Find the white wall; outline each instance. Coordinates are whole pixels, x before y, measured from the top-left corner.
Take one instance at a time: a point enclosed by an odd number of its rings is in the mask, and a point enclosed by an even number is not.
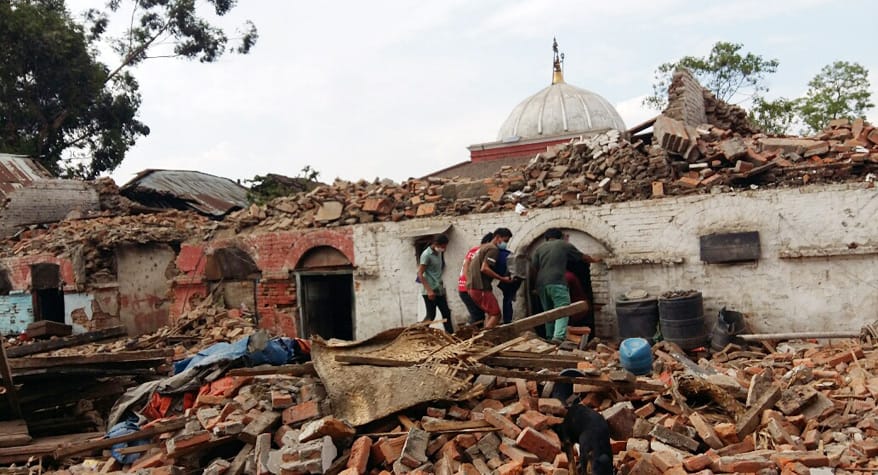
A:
[[[855,330],[878,316],[878,191],[861,183],[679,197],[588,207],[531,210],[525,217],[509,212],[354,226],[357,338],[365,338],[385,329],[416,322],[424,312],[415,278],[416,266],[412,238],[401,237],[429,225],[453,223],[446,259],[445,281],[454,318],[462,321],[467,315],[456,294],[456,277],[465,252],[486,232],[503,225],[513,230],[512,249],[527,249],[549,226],[571,229],[571,241],[585,251],[606,256],[608,265],[592,266],[597,301],[607,304],[598,316],[598,333],[608,336],[615,333],[613,296],[637,287],[655,294],[674,289],[698,289],[704,294],[706,315],[712,320],[720,307],[726,306],[749,314],[752,330],[765,332],[788,331]],[[703,264],[699,257],[699,236],[714,232],[759,231],[762,257],[754,264]],[[519,298],[516,317],[523,316],[523,298]]]

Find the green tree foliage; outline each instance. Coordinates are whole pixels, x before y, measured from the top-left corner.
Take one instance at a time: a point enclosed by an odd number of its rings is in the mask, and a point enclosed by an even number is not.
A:
[[[677,61],[662,64],[656,69],[652,95],[643,100],[644,105],[661,111],[667,104],[667,92],[674,72],[679,68],[688,69],[700,83],[722,100],[726,102],[756,100],[768,89],[764,84],[765,78],[776,71],[779,64],[778,59],[767,59],[749,52],[742,53],[742,44],[726,42],[716,42],[707,57],[686,56]]]
[[[56,173],[68,171],[86,177],[94,177],[100,170],[113,170],[138,136],[149,134],[149,129],[135,118],[140,102],[136,81],[128,74],[120,74],[111,81],[107,81],[107,68],[95,59],[89,49],[83,28],[73,22],[65,10],[62,1],[14,1],[0,3],[0,89],[0,151],[34,156],[48,169]],[[75,165],[75,157],[89,156],[88,165]]]
[[[832,64],[823,67],[820,71],[808,84],[808,89],[799,106],[799,113],[803,121],[812,132],[822,130],[830,120],[841,118],[865,118],[865,112],[875,106],[871,101],[870,84],[868,78],[868,70],[859,64],[843,61],[837,61]]]
[[[236,0],[207,0],[196,5],[195,0],[109,0],[105,10],[89,10],[82,25],[75,23],[66,9],[64,0],[0,0],[0,125],[0,151],[34,156],[49,169],[63,175],[93,178],[101,173],[114,170],[137,139],[149,133],[149,128],[136,118],[141,101],[136,80],[129,72],[130,67],[154,57],[176,57],[208,62],[214,62],[227,52],[248,53],[258,38],[255,26],[248,21],[234,40],[204,18],[205,9],[221,17],[235,8]],[[97,59],[97,48],[108,43],[119,56],[119,63],[111,69]],[[121,37],[109,37],[106,33],[113,13],[116,18],[124,17],[128,26]]]
[[[749,111],[749,118],[752,123],[765,133],[780,135],[787,134],[798,121],[800,99],[787,99],[782,97],[771,101],[760,98],[754,101]]]

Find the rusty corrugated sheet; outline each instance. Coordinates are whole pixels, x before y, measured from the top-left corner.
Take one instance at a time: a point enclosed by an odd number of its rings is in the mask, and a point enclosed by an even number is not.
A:
[[[248,206],[247,189],[229,179],[195,171],[177,170],[144,170],[120,189],[124,196],[148,206],[153,206],[175,208],[186,207],[210,216],[225,216],[228,212]]]
[[[35,181],[40,181],[54,178],[51,174],[36,161],[25,156],[6,154],[0,153],[0,193],[5,197],[11,192],[15,190],[31,184]]]

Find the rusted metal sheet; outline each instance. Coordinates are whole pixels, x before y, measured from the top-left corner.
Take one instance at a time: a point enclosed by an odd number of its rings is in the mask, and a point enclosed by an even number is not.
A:
[[[0,153],[0,194],[5,196],[15,190],[31,184],[35,181],[40,181],[54,178],[49,172],[33,159],[24,156],[7,154]]]
[[[191,209],[208,216],[221,217],[234,210],[243,208],[248,205],[246,188],[229,179],[195,171],[177,170],[154,170],[150,169],[141,172],[121,188],[121,192],[124,196],[148,206],[181,209]]]

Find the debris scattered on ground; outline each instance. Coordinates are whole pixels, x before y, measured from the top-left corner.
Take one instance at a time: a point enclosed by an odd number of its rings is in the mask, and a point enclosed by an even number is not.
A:
[[[709,357],[705,350],[687,354],[666,341],[653,346],[655,361],[652,374],[638,378],[621,368],[616,347],[593,340],[587,350],[566,351],[528,334],[502,341],[447,339],[444,347],[424,354],[428,347],[415,342],[440,341],[418,326],[397,333],[414,332],[405,346],[388,347],[383,353],[348,351],[323,355],[343,365],[372,372],[379,383],[383,369],[412,368],[441,372],[449,367],[472,375],[462,396],[416,404],[356,427],[336,415],[334,404],[341,396],[368,404],[371,399],[354,385],[338,395],[318,374],[328,368],[324,363],[213,370],[206,384],[150,402],[137,411],[151,419],[115,436],[58,445],[44,455],[43,464],[61,463],[71,473],[149,470],[160,474],[202,467],[207,473],[346,474],[432,473],[451,474],[576,473],[555,429],[569,402],[585,404],[602,413],[609,423],[617,473],[719,473],[772,471],[776,473],[874,473],[878,468],[878,350],[870,343],[852,339],[823,344],[811,341],[764,342],[747,346],[731,344]],[[24,446],[0,449],[1,460],[25,453]],[[387,387],[389,396],[417,390],[416,385]],[[561,376],[561,368],[576,368],[582,376]]]

